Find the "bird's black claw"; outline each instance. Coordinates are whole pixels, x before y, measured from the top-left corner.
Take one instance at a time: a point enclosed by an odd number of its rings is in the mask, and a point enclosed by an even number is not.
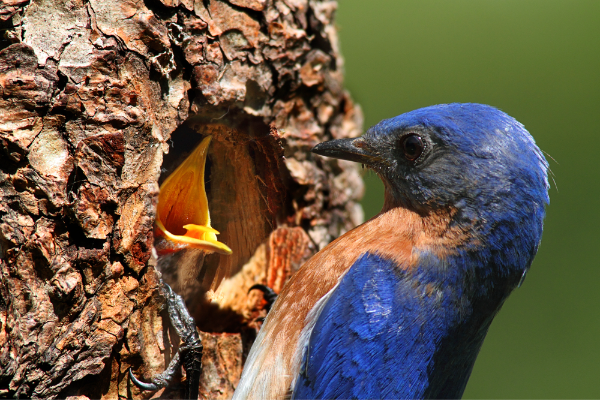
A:
[[[203,349],[200,337],[196,329],[195,323],[188,311],[181,296],[177,295],[167,284],[163,283],[163,288],[169,315],[172,324],[183,342],[183,344],[173,358],[165,371],[153,377],[151,383],[145,383],[136,378],[130,368],[129,375],[132,382],[141,389],[155,391],[168,385],[173,379],[181,364],[179,360],[183,359],[183,366],[186,372],[187,377],[185,399],[197,399],[199,384],[202,368],[201,362]]]
[[[162,387],[154,383],[148,383],[138,380],[133,373],[131,368],[129,368],[128,373],[129,371],[129,376],[132,382],[138,387],[144,390],[152,391],[156,391]]]
[[[180,351],[175,354],[168,366],[163,372],[153,377],[150,383],[148,383],[141,381],[135,377],[130,367],[129,375],[132,382],[138,387],[144,390],[155,391],[167,386],[174,378],[180,366],[180,354],[182,351],[183,346],[180,347]]]
[[[278,296],[274,291],[274,290],[267,286],[262,284],[254,284],[248,291],[248,293],[253,290],[257,289],[263,292],[263,296],[267,304],[265,308],[266,308],[267,312],[269,312],[271,308]]]

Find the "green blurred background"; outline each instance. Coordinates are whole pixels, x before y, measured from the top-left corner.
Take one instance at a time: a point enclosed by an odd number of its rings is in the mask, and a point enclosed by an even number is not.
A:
[[[492,325],[465,393],[465,398],[600,398],[600,264],[598,260],[600,216],[599,120],[600,114],[600,0],[459,0],[449,1],[435,0],[339,0],[337,17],[343,54],[345,58],[346,86],[363,109],[366,129],[381,120],[427,105],[452,102],[479,102],[496,106],[522,122],[535,138],[539,146],[556,161],[549,160],[556,184],[552,183],[542,246],[523,286],[513,293]],[[367,190],[363,203],[367,219],[377,213],[382,204],[383,186],[374,174],[366,174]]]

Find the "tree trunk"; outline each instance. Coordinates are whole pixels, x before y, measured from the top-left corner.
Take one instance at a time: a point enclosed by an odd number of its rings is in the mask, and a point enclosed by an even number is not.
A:
[[[230,398],[239,378],[244,359],[264,314],[260,293],[246,292],[253,283],[265,283],[278,291],[292,272],[313,252],[363,220],[358,202],[363,185],[354,164],[312,156],[309,149],[322,140],[359,135],[362,115],[342,87],[343,66],[333,22],[335,1],[297,0],[5,0],[0,7],[0,151],[0,397],[60,398],[73,396],[104,398],[178,397],[182,378],[157,394],[141,391],[128,380],[128,367],[145,380],[162,371],[180,344],[170,324],[159,288],[160,273],[184,297],[202,333],[204,347],[201,398]],[[153,228],[160,181],[209,133],[213,137],[205,176],[213,227],[221,232],[219,239],[233,249],[233,255],[204,255],[198,250],[185,250],[158,260],[153,254]]]

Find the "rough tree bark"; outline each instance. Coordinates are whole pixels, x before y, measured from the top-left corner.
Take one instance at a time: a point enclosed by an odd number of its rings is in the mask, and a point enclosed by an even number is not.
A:
[[[234,250],[233,256],[201,255],[191,249],[162,260],[163,276],[185,297],[202,333],[204,349],[201,398],[229,398],[238,381],[244,357],[259,326],[255,319],[263,314],[260,293],[245,294],[252,283],[267,283],[278,291],[292,272],[315,250],[363,220],[358,200],[363,184],[354,164],[312,156],[309,148],[323,140],[359,135],[362,122],[360,111],[342,87],[343,66],[333,21],[335,1],[283,0],[3,0],[0,11],[0,397],[48,398],[77,396],[95,398],[178,396],[178,382],[158,393],[141,392],[126,377],[130,365],[138,376],[146,379],[163,370],[180,343],[171,328],[158,287],[157,259],[153,255],[153,227],[160,179],[206,134],[213,135],[206,176],[212,226],[221,231],[219,239]]]

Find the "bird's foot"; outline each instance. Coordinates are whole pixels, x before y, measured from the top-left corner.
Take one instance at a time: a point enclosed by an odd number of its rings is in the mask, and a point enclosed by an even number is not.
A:
[[[267,302],[265,309],[269,312],[272,306],[277,298],[278,294],[274,292],[274,290],[267,286],[262,284],[255,284],[248,290],[248,294],[251,291],[256,289],[262,291],[264,300]]]
[[[187,378],[185,399],[197,399],[198,395],[199,382],[202,369],[201,363],[203,347],[194,321],[189,313],[181,296],[177,295],[167,284],[163,282],[163,288],[169,315],[173,326],[183,342],[183,344],[173,358],[165,371],[153,377],[150,383],[143,382],[136,378],[130,368],[129,375],[132,382],[141,389],[155,391],[168,385],[173,379],[180,366],[182,359]]]
[[[133,373],[131,368],[129,368],[129,376],[132,382],[138,387],[144,390],[152,391],[156,391],[162,388],[167,386],[173,379],[180,365],[180,355],[178,351],[175,355],[171,361],[167,369],[161,373],[153,377],[150,382],[144,382],[135,377]]]

